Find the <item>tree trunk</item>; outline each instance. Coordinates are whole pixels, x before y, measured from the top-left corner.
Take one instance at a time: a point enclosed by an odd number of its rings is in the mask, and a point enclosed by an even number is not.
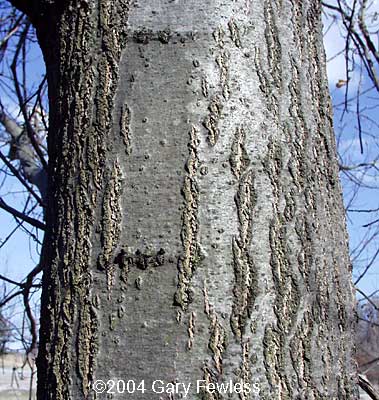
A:
[[[49,141],[50,192],[43,260],[45,265],[38,367],[38,400],[106,399],[106,392],[96,396],[91,384],[100,379],[145,382],[145,393],[117,394],[113,398],[167,399],[184,397],[184,386],[178,385],[182,394],[154,394],[152,384],[154,380],[191,384],[187,399],[358,399],[353,347],[354,300],[346,233],[322,43],[319,0],[212,1],[154,0],[147,2],[92,0],[57,2],[45,0],[24,6],[37,29],[47,65],[51,106]],[[242,393],[236,384],[228,394],[201,387],[205,383],[243,382]]]

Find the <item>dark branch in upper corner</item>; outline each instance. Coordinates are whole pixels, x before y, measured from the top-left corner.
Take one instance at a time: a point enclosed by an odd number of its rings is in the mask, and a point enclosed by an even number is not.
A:
[[[340,7],[330,4],[329,4],[325,2],[321,2],[322,6],[323,6],[330,9],[334,11],[341,12],[341,11]]]
[[[10,4],[28,16],[32,23],[34,19],[38,16],[38,11],[43,0],[8,0]]]

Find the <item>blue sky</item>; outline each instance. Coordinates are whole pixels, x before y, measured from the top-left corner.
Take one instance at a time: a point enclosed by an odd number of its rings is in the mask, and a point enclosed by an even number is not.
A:
[[[379,208],[379,172],[376,168],[376,160],[379,156],[379,95],[375,89],[371,89],[372,84],[366,73],[360,64],[359,56],[354,57],[354,63],[349,63],[350,68],[348,90],[346,94],[346,85],[339,88],[335,86],[339,80],[346,80],[346,64],[344,51],[345,45],[343,23],[339,20],[332,24],[332,19],[327,19],[324,14],[324,42],[326,54],[328,60],[327,69],[330,90],[334,107],[334,123],[339,152],[341,156],[340,163],[354,169],[341,173],[341,178],[343,186],[345,206],[349,209],[347,223],[350,239],[350,247],[354,268],[354,279],[359,276],[369,262],[373,264],[365,276],[359,283],[358,287],[366,293],[370,294],[379,289],[379,277],[378,262],[373,259],[379,246],[379,222],[367,227],[363,227],[379,218],[379,212],[358,212],[364,210]],[[370,3],[366,18],[370,28],[374,33],[379,27],[379,2],[375,0]],[[361,117],[361,140],[359,138],[356,97],[358,89],[361,94],[359,105]],[[353,174],[354,178],[362,184],[357,192],[357,185],[352,183],[348,178],[347,174]],[[344,108],[345,96],[353,101],[348,103],[348,107]],[[372,168],[357,167],[361,164],[373,164]],[[376,44],[378,39],[374,34],[372,38]],[[336,1],[329,1],[329,4],[336,4]],[[361,142],[362,142],[363,153],[361,153]]]

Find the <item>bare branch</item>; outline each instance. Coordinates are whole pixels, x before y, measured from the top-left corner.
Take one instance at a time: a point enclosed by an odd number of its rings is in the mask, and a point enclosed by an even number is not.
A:
[[[24,214],[10,206],[6,204],[4,200],[0,197],[0,207],[14,216],[21,219],[22,220],[39,229],[43,230],[47,229],[44,223],[29,216]]]
[[[27,354],[36,350],[37,348],[38,337],[36,321],[31,309],[29,301],[29,296],[30,290],[33,284],[34,277],[42,271],[42,264],[39,264],[28,274],[25,285],[23,295],[23,300],[26,313],[30,323],[30,332],[32,337],[32,341],[28,350],[27,349]]]
[[[40,205],[40,206],[44,207],[45,206],[40,197],[33,189],[25,180],[21,175],[19,172],[11,163],[0,150],[0,158],[9,169],[10,169],[13,174],[27,190],[37,201]]]
[[[358,316],[358,320],[360,320],[369,324],[373,326],[379,327],[379,324],[377,323],[366,319]]]
[[[13,299],[17,297],[18,296],[23,294],[23,290],[16,291],[18,292],[13,293],[2,300],[0,302],[0,308],[1,308],[11,301]]]
[[[42,196],[42,200],[37,197],[37,200],[41,205],[46,196],[47,180],[47,173],[36,161],[36,157],[33,151],[32,151],[30,142],[23,129],[12,119],[5,114],[4,110],[0,110],[0,123],[3,125],[7,132],[11,137],[17,149],[17,157],[19,160],[23,169],[26,178],[31,183],[37,186]],[[28,186],[28,190],[32,193],[32,192]],[[8,167],[9,163],[7,163]]]
[[[366,299],[368,303],[372,305],[375,310],[379,311],[379,309],[375,303],[362,291],[358,288],[357,287],[355,288],[357,292],[358,292]]]
[[[346,166],[348,165],[341,165],[340,163],[339,167],[340,171],[349,171],[354,170],[365,167],[377,167],[377,161],[372,161],[374,162],[364,163],[360,163],[356,165]]]
[[[361,374],[359,374],[358,377],[358,382],[360,387],[374,400],[379,400],[379,394],[373,386],[365,376]]]
[[[0,280],[2,280],[17,286],[22,287],[23,285],[23,284],[10,279],[0,274]]]
[[[360,213],[369,213],[378,212],[379,210],[379,208],[374,208],[376,209],[350,209],[346,210],[349,212]]]
[[[25,100],[22,95],[17,72],[17,60],[22,47],[26,39],[28,31],[30,27],[30,23],[28,23],[25,28],[18,44],[11,66],[16,92],[18,99],[19,105],[25,121],[27,134],[31,143],[41,162],[44,169],[47,170],[47,163],[41,150],[35,138],[35,133],[30,123],[27,113],[25,105]]]
[[[377,357],[365,363],[360,365],[360,368],[363,368],[368,367],[373,364],[379,361],[379,357]]]

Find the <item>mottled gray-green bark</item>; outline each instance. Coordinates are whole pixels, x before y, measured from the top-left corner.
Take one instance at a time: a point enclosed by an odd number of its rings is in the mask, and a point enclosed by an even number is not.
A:
[[[106,399],[106,393],[95,396],[92,386],[93,381],[115,379],[145,381],[147,393],[117,394],[113,398],[159,399],[181,398],[181,394],[154,394],[151,389],[152,380],[192,384],[188,399],[357,399],[352,333],[354,317],[353,296],[347,241],[321,35],[319,0],[237,0],[233,1],[165,0],[137,1],[121,0],[39,1],[16,4],[29,13],[37,29],[48,69],[51,111],[49,141],[50,163],[50,191],[44,257],[45,265],[38,370],[38,400]],[[196,389],[197,380],[213,383],[231,380],[259,386],[260,392],[222,393]]]

